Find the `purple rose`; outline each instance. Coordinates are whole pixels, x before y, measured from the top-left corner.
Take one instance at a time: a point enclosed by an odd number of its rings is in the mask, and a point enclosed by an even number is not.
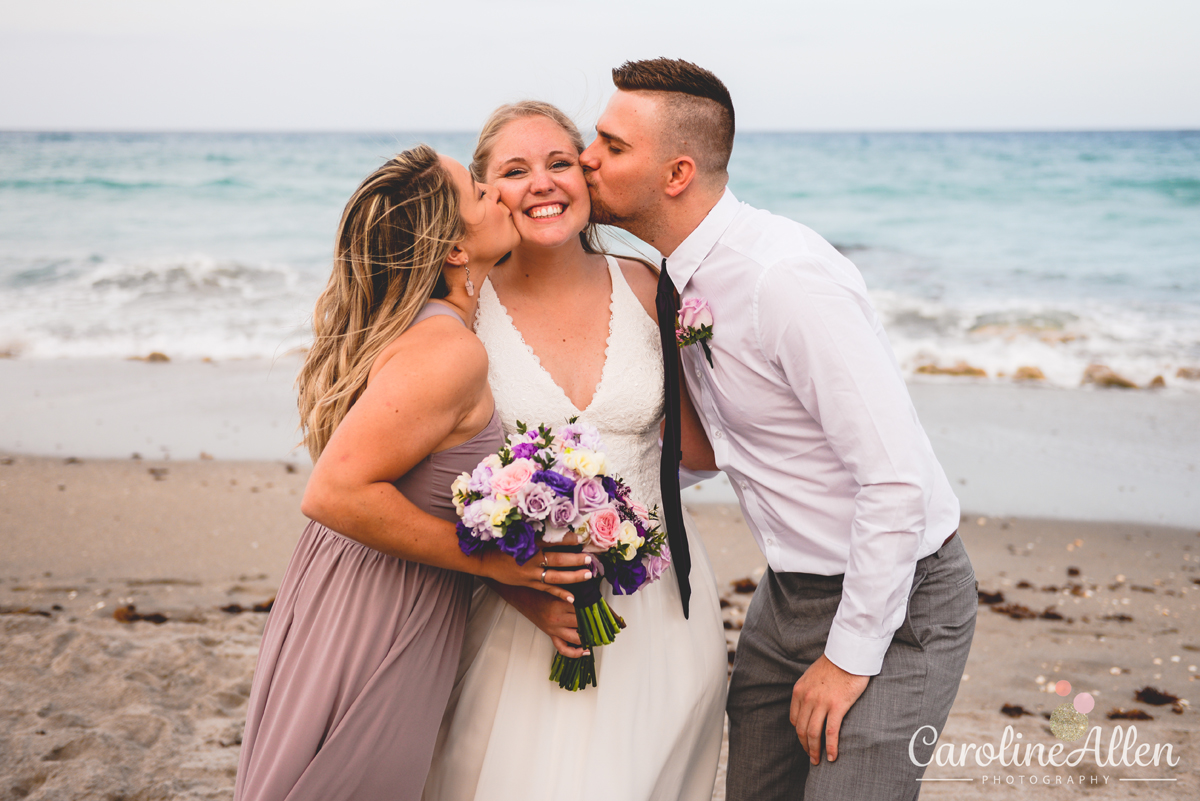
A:
[[[641,560],[635,559],[628,561],[619,559],[608,565],[612,571],[609,577],[613,587],[614,595],[628,595],[638,590],[647,580],[647,571]]]
[[[536,520],[543,520],[550,514],[551,506],[556,498],[555,493],[545,485],[534,482],[530,482],[522,487],[517,494],[516,505],[524,516]]]
[[[610,500],[608,494],[600,480],[593,478],[585,478],[576,483],[574,494],[575,505],[581,514],[588,514],[610,504]]]
[[[552,526],[565,529],[574,521],[577,515],[577,510],[574,503],[569,498],[557,498],[551,506],[548,521]]]
[[[530,442],[526,442],[513,446],[512,453],[515,459],[531,459],[538,451],[537,446]]]
[[[529,524],[523,521],[509,523],[505,536],[496,542],[498,547],[502,552],[514,557],[518,564],[523,565],[537,552],[538,548],[535,532]]]
[[[532,481],[541,483],[551,488],[557,494],[564,497],[573,498],[576,482],[571,479],[556,472],[543,470],[535,472],[531,478]]]

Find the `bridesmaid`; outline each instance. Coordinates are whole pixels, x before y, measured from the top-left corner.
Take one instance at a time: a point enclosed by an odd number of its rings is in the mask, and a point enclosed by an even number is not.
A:
[[[454,478],[500,447],[502,435],[488,383],[486,353],[467,325],[477,306],[474,288],[519,241],[510,214],[493,188],[474,181],[462,165],[421,145],[392,158],[364,181],[346,205],[338,230],[333,272],[314,312],[315,341],[297,382],[304,440],[316,463],[300,508],[310,520],[289,564],[265,630],[253,682],[235,792],[241,800],[419,799],[461,650],[473,574],[505,584],[547,592],[565,600],[568,590],[542,582],[543,565],[581,566],[584,555],[539,553],[522,567],[496,550],[469,557],[458,549],[450,487]],[[589,575],[583,569],[546,575],[546,582],[571,583]]]

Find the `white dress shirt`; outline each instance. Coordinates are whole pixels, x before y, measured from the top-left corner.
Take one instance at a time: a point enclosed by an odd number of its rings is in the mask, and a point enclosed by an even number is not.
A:
[[[843,670],[860,675],[877,675],[894,632],[902,625],[917,561],[935,552],[958,527],[960,506],[921,426],[894,355],[857,268],[819,235],[801,224],[740,203],[728,189],[716,206],[667,260],[667,270],[682,299],[698,297],[708,301],[714,318],[710,368],[699,343],[680,349],[685,378],[715,452],[717,466],[726,473],[738,495],[750,529],[773,571],[844,576],[843,591],[824,654]]]

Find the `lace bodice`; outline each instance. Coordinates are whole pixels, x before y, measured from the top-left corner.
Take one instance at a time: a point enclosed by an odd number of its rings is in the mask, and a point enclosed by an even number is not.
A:
[[[607,257],[612,287],[609,330],[604,367],[592,401],[586,409],[578,410],[544,367],[515,326],[488,280],[481,287],[475,328],[489,355],[489,379],[505,434],[514,433],[518,419],[530,426],[543,423],[555,428],[574,416],[596,427],[600,432],[610,471],[619,474],[632,489],[634,499],[649,506],[660,504],[659,470],[660,460],[659,433],[663,410],[663,365],[658,329],[628,285],[615,258]]]

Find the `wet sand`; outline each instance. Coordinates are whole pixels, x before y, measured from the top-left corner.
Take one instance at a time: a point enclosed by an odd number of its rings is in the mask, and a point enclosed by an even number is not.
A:
[[[252,611],[272,597],[304,522],[297,509],[309,468],[290,462],[100,460],[9,456],[0,458],[0,536],[5,548],[0,580],[0,798],[129,797],[199,799],[231,797],[245,704],[265,613]],[[1000,766],[930,766],[929,779],[971,779],[926,783],[925,798],[1013,797],[1047,791],[1044,780],[1075,792],[1126,798],[1195,798],[1199,793],[1200,719],[1190,703],[1155,705],[1135,700],[1135,692],[1148,686],[1184,700],[1194,699],[1200,658],[1200,530],[1125,523],[1085,523],[968,516],[961,530],[984,592],[975,644],[942,743],[998,745],[1008,725],[1027,742],[1057,744],[1043,715],[1085,690],[1097,700],[1088,724],[1101,727],[1106,750],[1115,725],[1136,725],[1139,743],[1172,744],[1177,767],[1097,767],[1091,757],[1075,768]],[[691,503],[727,602],[728,639],[733,647],[749,594],[736,592],[732,582],[755,576],[764,564],[735,506]],[[163,615],[165,622],[118,622],[112,613],[132,605],[134,615]],[[1108,720],[1113,709],[1140,710],[1153,720]],[[1073,685],[1068,697],[1046,691],[1061,679]],[[1000,710],[1017,705],[1031,713],[1009,718]]]

